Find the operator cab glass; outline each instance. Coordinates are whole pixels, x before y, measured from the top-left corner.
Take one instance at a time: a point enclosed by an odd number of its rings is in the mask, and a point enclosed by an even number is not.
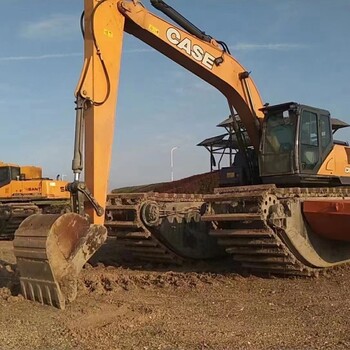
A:
[[[4,167],[0,167],[0,187],[4,186],[8,184],[13,180],[15,180],[19,179],[20,173],[20,169],[19,167],[7,166],[2,166]]]
[[[294,110],[282,109],[280,110],[273,110],[266,115],[264,122],[263,138],[262,147],[261,172],[266,175],[279,174],[289,174],[294,172],[294,159],[297,130],[297,117]]]
[[[283,176],[288,175],[296,175],[293,177],[289,176],[290,182],[294,182],[299,183],[311,175],[316,175],[324,160],[332,149],[333,145],[331,122],[329,111],[327,111],[293,103],[283,104],[264,108],[265,117],[263,124],[263,131],[260,148],[260,174],[264,182],[283,182]]]

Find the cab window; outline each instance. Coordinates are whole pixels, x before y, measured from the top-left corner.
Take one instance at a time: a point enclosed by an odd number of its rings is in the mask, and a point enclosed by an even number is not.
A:
[[[318,131],[317,114],[306,110],[304,110],[301,117],[300,136],[300,142],[301,146],[300,150],[301,154],[301,166],[303,170],[313,170],[319,161],[319,142]]]
[[[269,153],[278,153],[278,154],[292,151],[294,148],[295,140],[296,118],[294,112],[286,110],[287,111],[280,111],[270,115],[267,120],[266,134],[265,151]]]
[[[11,181],[10,172],[10,168],[8,167],[0,167],[0,186],[3,186],[7,184]]]
[[[324,152],[328,147],[332,141],[331,129],[330,120],[329,116],[323,115],[321,115],[320,118],[320,124],[321,140],[321,144],[322,152]]]

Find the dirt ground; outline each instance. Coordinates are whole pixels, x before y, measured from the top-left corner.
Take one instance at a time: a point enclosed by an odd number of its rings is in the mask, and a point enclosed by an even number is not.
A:
[[[350,267],[340,268],[316,279],[288,278],[283,279],[243,276],[233,271],[224,273],[204,272],[162,271],[152,266],[142,269],[99,265],[94,267],[87,265],[79,279],[79,297],[63,311],[24,300],[18,293],[18,281],[15,275],[15,264],[11,242],[0,242],[0,349],[65,349],[92,350],[104,349],[255,349],[350,349],[349,321],[350,305]],[[198,266],[196,270],[205,270],[205,266]]]

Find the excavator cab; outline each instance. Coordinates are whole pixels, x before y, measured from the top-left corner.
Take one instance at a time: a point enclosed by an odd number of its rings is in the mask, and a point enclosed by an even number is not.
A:
[[[307,183],[328,184],[337,182],[339,178],[332,176],[319,175],[319,171],[322,165],[333,148],[332,125],[329,111],[324,110],[291,102],[273,106],[268,106],[263,109],[265,116],[263,123],[259,160],[260,175],[264,183],[268,183],[298,185]]]
[[[8,184],[13,180],[19,179],[20,175],[20,169],[19,167],[11,166],[0,166],[0,187],[2,187]]]

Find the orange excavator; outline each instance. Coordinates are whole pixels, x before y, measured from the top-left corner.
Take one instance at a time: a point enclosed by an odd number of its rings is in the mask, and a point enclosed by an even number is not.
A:
[[[13,239],[16,230],[25,218],[35,213],[61,213],[69,211],[70,203],[70,194],[66,189],[67,182],[42,177],[42,168],[34,166],[20,166],[16,164],[6,163],[0,161],[0,240],[6,240]]]
[[[23,295],[29,299],[62,308],[76,297],[78,275],[85,262],[101,247],[109,233],[137,258],[152,261],[181,263],[188,260],[212,258],[229,254],[245,268],[257,273],[292,275],[314,275],[326,268],[350,261],[350,238],[348,230],[350,226],[350,148],[344,143],[334,141],[332,132],[336,127],[328,111],[293,102],[271,106],[264,104],[249,73],[231,54],[226,44],[204,33],[163,1],[151,0],[152,5],[169,17],[173,22],[169,22],[151,13],[138,0],[84,0],[85,6],[81,22],[84,41],[84,64],[76,90],[76,128],[73,167],[75,181],[67,186],[72,196],[73,212],[62,215],[48,214],[35,214],[24,220],[16,233],[14,244]],[[218,188],[208,194],[131,193],[127,194],[110,194],[106,200],[117,97],[117,90],[124,32],[131,34],[218,89],[227,99],[233,121],[238,150],[234,163],[226,172],[226,186]],[[85,181],[81,180],[84,159],[85,165]]]

